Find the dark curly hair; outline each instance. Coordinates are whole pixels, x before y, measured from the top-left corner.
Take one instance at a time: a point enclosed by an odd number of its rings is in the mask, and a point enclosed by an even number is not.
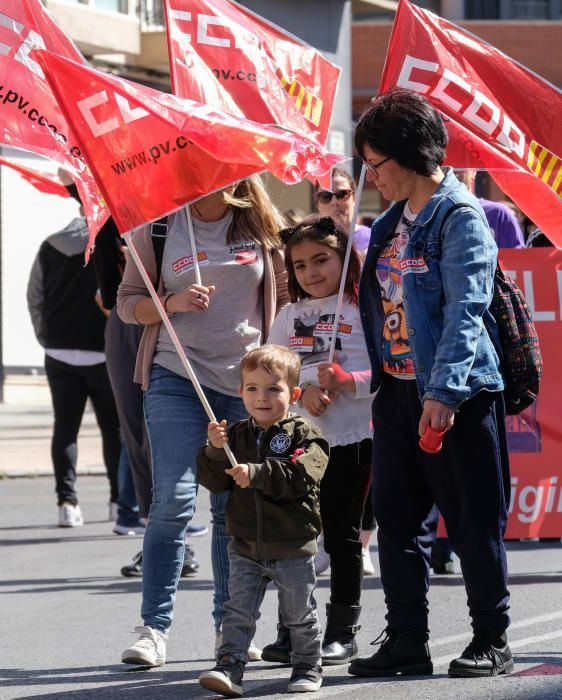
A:
[[[360,118],[355,129],[354,142],[358,155],[363,156],[365,144],[383,156],[392,158],[405,168],[411,169],[420,175],[429,176],[443,163],[448,137],[442,116],[428,101],[422,94],[400,88],[393,88],[376,97]]]
[[[303,241],[312,241],[335,250],[343,264],[346,252],[348,237],[344,230],[337,226],[331,217],[322,217],[317,215],[308,217],[299,224],[293,228],[286,228],[280,232],[280,237],[285,246],[285,262],[288,275],[288,291],[292,302],[309,297],[297,281],[292,259],[292,248]],[[359,282],[361,271],[361,265],[359,256],[354,246],[352,246],[344,290],[353,304],[358,305]]]

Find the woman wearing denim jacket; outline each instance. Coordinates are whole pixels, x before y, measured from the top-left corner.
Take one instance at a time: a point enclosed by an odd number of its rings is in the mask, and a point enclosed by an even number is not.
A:
[[[441,168],[448,138],[441,116],[420,94],[395,88],[377,98],[358,121],[354,145],[368,168],[368,177],[386,199],[396,203],[374,222],[360,286],[360,308],[372,369],[372,391],[378,392],[374,400],[373,495],[375,516],[379,525],[378,539],[381,574],[387,608],[387,626],[376,654],[351,662],[350,674],[364,676],[389,676],[397,674],[431,674],[433,669],[428,647],[428,601],[430,547],[435,537],[440,510],[452,544],[461,561],[474,637],[464,652],[450,663],[449,675],[470,677],[489,676],[512,671],[513,663],[505,632],[509,624],[506,556],[502,538],[506,524],[510,482],[500,364],[490,334],[496,331],[490,311],[497,249],[477,200],[458,182],[451,169]],[[440,453],[422,452],[418,441],[428,427],[445,432]]]

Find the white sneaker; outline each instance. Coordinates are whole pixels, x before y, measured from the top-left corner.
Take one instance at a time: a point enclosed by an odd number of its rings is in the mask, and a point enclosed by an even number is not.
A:
[[[123,663],[135,664],[154,667],[164,665],[166,657],[166,641],[169,636],[156,629],[146,626],[140,626],[135,628],[135,632],[140,634],[139,639],[130,647],[123,652],[121,659]]]
[[[315,571],[317,576],[318,576],[325,572],[330,566],[330,558],[329,554],[325,551],[323,542],[324,542],[322,534],[318,539],[317,544],[317,552],[315,556],[314,563]]]
[[[369,549],[362,548],[362,552],[363,572],[366,575],[375,575],[375,568],[373,562],[371,558]]]
[[[65,502],[59,506],[59,521],[58,523],[59,527],[75,527],[82,526],[84,522],[80,506],[79,505],[75,505]]]
[[[248,651],[248,661],[257,661],[261,660],[262,656],[262,650],[258,647],[251,641]],[[223,638],[222,631],[218,630],[216,633],[215,642],[215,657],[217,657],[218,652],[223,642]]]

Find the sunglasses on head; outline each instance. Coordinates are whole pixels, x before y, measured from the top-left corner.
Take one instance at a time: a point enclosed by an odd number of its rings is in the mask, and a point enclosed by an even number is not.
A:
[[[331,202],[333,197],[335,196],[337,201],[347,201],[353,193],[353,190],[349,189],[341,189],[335,192],[332,192],[328,190],[321,190],[316,193],[316,197],[319,202],[323,204],[327,204]]]

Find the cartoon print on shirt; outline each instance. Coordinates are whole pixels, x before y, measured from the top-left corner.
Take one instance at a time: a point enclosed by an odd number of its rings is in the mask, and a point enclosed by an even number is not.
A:
[[[402,267],[402,255],[404,248],[409,241],[411,222],[403,216],[397,235],[391,238],[381,252],[376,268],[376,274],[381,288],[384,317],[382,348],[384,370],[394,376],[415,376],[415,374],[407,329],[405,312],[403,304]]]

